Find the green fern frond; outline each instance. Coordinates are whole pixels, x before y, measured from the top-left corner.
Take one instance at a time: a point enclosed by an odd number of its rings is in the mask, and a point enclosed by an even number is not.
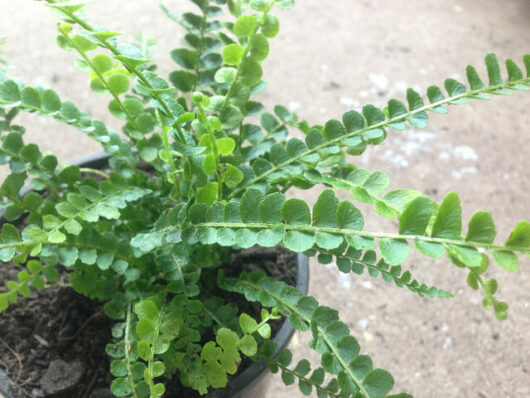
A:
[[[104,149],[118,157],[127,164],[133,164],[131,148],[115,131],[108,130],[101,121],[91,119],[86,112],[81,111],[70,101],[61,101],[57,93],[50,89],[43,89],[39,87],[35,87],[27,86],[21,87],[13,80],[6,80],[0,84],[0,106],[6,109],[13,108],[28,112],[35,112],[42,115],[50,116],[57,120],[71,125],[102,144]]]
[[[172,14],[167,7],[161,4],[161,8],[170,19],[184,27],[189,32],[185,35],[185,39],[192,49],[178,48],[171,51],[171,57],[182,69],[170,72],[169,79],[176,88],[184,92],[190,91],[193,92],[198,88],[205,89],[210,87],[215,84],[214,76],[217,69],[222,65],[223,61],[222,57],[218,51],[221,47],[221,40],[216,36],[221,26],[218,21],[210,19],[222,14],[222,9],[218,7],[208,0],[195,3],[201,11],[201,15],[190,13],[184,13],[180,18]]]
[[[393,388],[394,380],[389,373],[381,369],[373,369],[371,359],[364,355],[359,355],[360,347],[355,338],[349,334],[349,329],[347,325],[339,320],[337,312],[327,307],[320,306],[314,298],[309,296],[304,296],[296,289],[273,278],[268,277],[259,271],[249,274],[243,273],[239,279],[221,278],[220,284],[222,288],[244,294],[246,299],[250,301],[257,301],[265,307],[277,307],[279,312],[287,316],[292,326],[301,331],[311,331],[313,338],[310,346],[322,355],[322,367],[326,372],[337,376],[339,387],[348,394],[360,393],[361,397],[372,398],[382,398]]]
[[[526,238],[528,222],[522,220],[513,233],[522,234],[524,238],[508,239],[504,245],[494,244],[491,229],[491,217],[480,213],[470,223],[469,231],[466,237],[461,236],[461,213],[459,197],[453,192],[444,199],[437,212],[431,200],[423,196],[418,197],[409,203],[400,220],[400,229],[398,233],[362,232],[364,221],[359,210],[349,201],[339,201],[331,190],[323,191],[313,209],[313,216],[308,205],[300,199],[287,199],[280,193],[265,195],[259,190],[251,188],[243,196],[239,202],[233,201],[226,204],[218,202],[212,204],[196,203],[188,208],[177,204],[159,224],[165,226],[148,234],[139,235],[132,240],[133,246],[146,249],[144,240],[155,239],[160,242],[156,247],[163,245],[162,241],[170,234],[171,243],[196,240],[206,244],[217,243],[224,246],[250,247],[256,244],[267,247],[281,243],[293,251],[303,252],[316,246],[329,251],[338,247],[345,241],[362,250],[374,248],[374,237],[383,240],[411,240],[419,243],[418,249],[427,255],[439,257],[445,253],[444,247],[452,254],[471,267],[480,267],[482,260],[478,248],[494,252],[501,251],[528,253],[530,249]],[[392,265],[402,264],[397,259],[385,255],[392,250],[383,249],[383,257]],[[187,214],[190,223],[180,222]],[[514,270],[501,261],[501,266]],[[431,218],[434,224],[428,229]]]
[[[320,264],[330,264],[335,256],[335,263],[340,271],[344,273],[352,272],[361,276],[365,268],[369,275],[373,277],[381,276],[384,281],[389,282],[393,281],[395,285],[401,288],[406,287],[412,292],[417,294],[421,297],[441,297],[443,298],[452,297],[451,293],[433,286],[430,287],[413,279],[410,271],[403,271],[401,265],[395,265],[391,266],[381,258],[378,262],[375,251],[371,250],[364,252],[353,247],[348,246],[345,250],[343,246],[333,250],[327,250],[319,249],[317,258]]]
[[[329,120],[322,129],[311,129],[307,134],[304,142],[294,137],[284,145],[278,143],[272,146],[267,160],[260,161],[258,170],[254,167],[254,175],[249,177],[229,194],[229,198],[236,197],[255,184],[263,185],[265,181],[294,178],[303,170],[302,166],[325,167],[335,164],[337,155],[342,159],[341,151],[344,147],[349,154],[361,154],[369,144],[380,144],[386,137],[386,128],[402,130],[408,124],[415,128],[426,128],[428,118],[427,111],[447,113],[446,105],[462,104],[471,99],[488,99],[487,94],[502,94],[509,90],[527,90],[530,83],[529,54],[523,57],[526,69],[526,77],[513,61],[508,60],[506,64],[509,73],[508,80],[503,81],[495,54],[487,54],[486,61],[490,85],[484,86],[473,67],[468,67],[468,78],[471,89],[467,89],[463,84],[453,79],[447,79],[444,85],[449,97],[445,97],[441,89],[436,86],[430,86],[426,94],[431,103],[425,104],[420,94],[410,88],[407,92],[408,109],[401,101],[391,99],[385,109],[379,109],[371,105],[366,105],[360,113],[351,110],[343,115],[342,123],[336,120]]]
[[[128,202],[135,201],[150,192],[149,190],[129,187],[121,181],[116,174],[111,174],[111,180],[102,181],[99,190],[87,185],[81,186],[79,194],[73,193],[68,194],[65,201],[57,203],[55,207],[57,215],[48,214],[43,217],[43,229],[37,228],[32,228],[27,231],[29,237],[38,245],[47,242],[54,243],[61,243],[67,240],[66,233],[76,236],[83,230],[79,221],[90,223],[97,222],[101,217],[109,219],[117,219],[120,215],[119,209],[125,208]]]
[[[384,217],[393,218],[400,217],[402,213],[410,202],[420,195],[420,192],[409,189],[402,189],[392,190],[381,196],[388,187],[390,181],[386,173],[380,171],[372,172],[359,168],[342,168],[339,167],[331,169],[329,173],[319,173],[315,170],[306,173],[303,178],[307,180],[310,184],[322,184],[337,189],[344,189],[348,191],[353,199],[359,202],[373,205],[377,214]]]
[[[239,202],[233,201],[226,204],[216,202],[212,204],[196,203],[188,207],[179,204],[158,221],[159,228],[147,233],[138,235],[131,240],[131,245],[143,254],[169,243],[185,242],[190,243],[215,244],[245,248],[257,245],[268,247],[281,245],[295,252],[326,253],[347,244],[357,251],[374,250],[378,238],[381,254],[385,265],[398,266],[406,260],[410,252],[409,240],[414,242],[418,250],[428,256],[438,258],[448,254],[450,260],[458,266],[477,270],[487,268],[489,264],[488,256],[479,249],[490,253],[500,266],[510,271],[518,270],[518,260],[514,252],[526,254],[530,252],[530,223],[522,220],[515,228],[511,236],[503,245],[494,244],[495,230],[492,218],[487,212],[477,212],[470,221],[467,236],[462,236],[462,218],[460,200],[455,193],[449,194],[438,207],[431,199],[421,195],[408,202],[401,214],[398,233],[363,232],[364,220],[362,214],[351,202],[338,200],[332,190],[325,190],[319,197],[312,210],[300,199],[287,199],[280,193],[265,195],[259,190],[251,188],[244,194]]]
[[[58,162],[55,156],[51,155],[43,155],[39,148],[36,144],[24,144],[21,132],[12,132],[0,138],[1,143],[0,152],[2,156],[0,164],[9,164],[12,174],[19,174],[27,172],[37,176],[41,184],[33,184],[41,189],[45,187],[55,192],[62,184],[71,185],[71,181],[69,178],[65,179],[64,176],[60,176],[60,172],[57,168]]]
[[[171,90],[166,81],[152,72],[145,71],[145,65],[150,61],[134,55],[138,53],[137,49],[132,46],[121,46],[117,44],[115,38],[118,34],[114,32],[102,30],[97,30],[78,14],[84,5],[77,6],[57,5],[52,4],[50,7],[61,12],[64,16],[66,22],[75,24],[82,28],[84,35],[88,36],[92,39],[92,43],[111,52],[114,58],[129,72],[137,77],[139,81],[137,89],[153,97],[157,102],[159,111],[163,112],[164,116],[170,120],[165,122],[166,125],[171,126],[175,124],[177,119],[183,112],[181,106],[166,93]],[[129,50],[132,50],[132,54],[129,54]]]

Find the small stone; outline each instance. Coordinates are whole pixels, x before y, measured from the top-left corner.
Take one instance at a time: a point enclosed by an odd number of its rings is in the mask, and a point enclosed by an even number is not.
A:
[[[9,379],[6,373],[0,368],[0,397],[4,396],[2,394],[2,393],[6,393],[6,395],[9,391]]]
[[[60,359],[51,362],[43,377],[40,380],[40,382],[42,393],[51,395],[67,391],[75,386],[82,378],[86,369],[82,363],[77,361],[70,363],[68,363]]]
[[[15,269],[9,269],[7,273],[8,276],[7,277],[8,280],[17,280],[17,270]]]

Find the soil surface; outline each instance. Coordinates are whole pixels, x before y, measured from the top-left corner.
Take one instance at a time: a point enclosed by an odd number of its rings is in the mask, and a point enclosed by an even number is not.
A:
[[[265,78],[271,86],[259,97],[269,109],[275,104],[284,104],[312,123],[321,123],[368,103],[384,105],[389,98],[405,99],[405,87],[415,87],[423,93],[430,84],[442,85],[444,77],[465,77],[465,66],[473,63],[484,77],[483,56],[494,51],[501,59],[512,57],[520,63],[521,54],[530,51],[530,2],[526,0],[357,0],[303,0],[288,12],[278,12],[282,26],[279,36],[271,41],[271,56],[264,62]],[[511,274],[493,265],[487,275],[499,279],[499,296],[510,303],[509,318],[501,323],[480,306],[482,295],[469,289],[465,282],[466,274],[443,259],[436,261],[413,255],[405,266],[420,280],[454,292],[454,299],[422,299],[370,276],[342,275],[333,267],[311,262],[311,292],[322,304],[337,308],[365,352],[372,356],[375,366],[390,370],[396,380],[396,391],[408,391],[416,397],[441,398],[518,398],[530,396],[530,283],[529,259],[523,259],[518,274]],[[355,163],[372,171],[383,170],[389,174],[392,188],[415,188],[439,201],[450,191],[460,192],[466,222],[476,210],[491,211],[496,222],[499,242],[506,238],[517,221],[530,218],[528,191],[530,175],[529,93],[518,93],[512,98],[502,97],[451,107],[449,115],[430,115],[431,121],[426,130],[391,131],[385,144],[371,148]],[[106,112],[108,100],[90,91],[85,73],[76,70],[73,55],[55,47],[56,21],[40,1],[0,0],[0,25],[6,38],[6,57],[15,68],[10,75],[21,77],[29,83],[54,87],[63,98],[73,100],[79,107],[117,129],[121,125]],[[168,52],[182,43],[183,31],[167,19],[152,0],[88,0],[88,15],[95,24],[126,33],[122,40],[129,40],[139,31],[158,40],[157,59],[162,77],[175,68]],[[66,161],[100,150],[99,146],[74,129],[36,115],[24,115],[20,119],[28,128],[27,137]],[[270,375],[268,391],[257,395],[261,398],[288,398],[301,396],[297,386],[284,387],[278,375]],[[309,334],[300,334],[290,343],[298,358],[307,357],[317,366],[319,359],[307,346]],[[396,225],[366,210],[366,230],[395,231]],[[165,1],[175,13],[193,9],[187,0]],[[314,202],[320,190],[294,194]]]
[[[33,294],[27,299],[21,301],[4,312],[0,318],[0,365],[15,383],[11,387],[11,391],[15,398],[44,397],[68,398],[73,397],[93,397],[91,393],[95,387],[108,385],[111,379],[107,373],[108,361],[104,347],[111,338],[110,332],[111,322],[104,314],[102,306],[76,293],[70,288],[50,288]]]
[[[104,314],[102,305],[78,294],[72,288],[52,288],[37,292],[33,292],[29,298],[20,300],[19,304],[13,305],[0,316],[0,370],[11,379],[9,392],[16,398],[109,398],[113,396],[107,388],[112,379],[109,370],[109,360],[105,352],[105,346],[111,339],[110,331],[112,323]],[[230,271],[226,275],[237,275],[244,271],[249,272],[260,270],[291,285],[296,285],[297,275],[296,254],[282,249],[253,248],[232,254],[230,262],[222,267]],[[216,294],[255,318],[259,317],[261,309],[258,305],[241,300],[241,295],[224,292],[219,290]],[[177,381],[167,386],[167,397],[196,398],[201,396],[193,390],[183,388]],[[283,319],[271,322],[272,336],[281,328]],[[246,369],[252,363],[248,360],[241,363],[240,370]],[[0,373],[0,398],[4,384]],[[0,281],[8,276],[1,270]],[[204,341],[211,340],[214,336],[208,336]]]

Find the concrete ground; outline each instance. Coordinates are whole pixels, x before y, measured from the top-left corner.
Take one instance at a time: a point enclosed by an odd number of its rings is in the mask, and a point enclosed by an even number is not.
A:
[[[265,62],[265,78],[271,86],[260,98],[266,105],[285,104],[313,123],[321,123],[368,103],[383,105],[390,97],[404,98],[404,88],[411,86],[424,92],[430,84],[442,85],[444,77],[463,77],[468,62],[484,74],[483,57],[489,51],[518,60],[530,47],[530,2],[526,0],[458,0],[330,1],[304,0],[289,12],[279,12],[282,32],[271,44],[271,56]],[[488,275],[499,279],[499,296],[511,303],[508,320],[500,322],[480,306],[481,294],[468,289],[465,282],[466,274],[443,259],[436,262],[414,255],[406,265],[419,280],[453,291],[454,299],[422,299],[370,276],[342,276],[332,267],[311,262],[311,292],[321,303],[338,309],[360,343],[364,353],[370,353],[376,366],[388,369],[396,378],[396,391],[408,391],[416,397],[517,398],[530,397],[530,276],[528,259],[523,260],[518,274],[511,274],[493,265]],[[440,201],[450,190],[460,192],[466,222],[476,210],[490,210],[496,221],[499,241],[503,241],[517,221],[529,217],[529,120],[530,94],[518,92],[514,98],[501,97],[451,108],[449,115],[433,117],[424,131],[391,132],[385,144],[370,148],[356,163],[364,168],[388,172],[394,188],[415,188]],[[28,0],[0,0],[0,24],[8,60],[15,68],[10,75],[21,77],[28,83],[54,87],[65,98],[116,128],[120,127],[105,111],[107,101],[90,92],[85,75],[73,66],[73,56],[55,47],[56,21],[42,4]],[[174,67],[167,52],[181,43],[183,31],[165,17],[152,0],[89,0],[87,7],[93,23],[126,33],[125,39],[140,31],[158,39],[158,61],[163,77]],[[99,150],[98,145],[70,127],[33,115],[22,116],[28,128],[27,136],[65,161]],[[268,386],[262,383],[256,397],[273,398],[302,396],[297,387],[283,388],[278,376],[267,376]],[[290,345],[298,357],[316,358],[306,346],[309,336],[297,334]],[[395,226],[367,210],[367,229],[386,230]],[[165,0],[173,11],[190,8],[185,0]],[[312,201],[319,192],[311,191]]]

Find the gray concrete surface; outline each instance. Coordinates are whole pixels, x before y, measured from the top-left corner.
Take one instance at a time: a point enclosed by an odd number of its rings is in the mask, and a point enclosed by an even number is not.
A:
[[[530,2],[526,0],[450,0],[444,1],[400,0],[390,1],[304,0],[289,12],[280,12],[281,35],[271,43],[271,55],[264,65],[270,88],[260,98],[266,105],[285,104],[313,123],[321,122],[367,103],[382,105],[392,96],[403,99],[405,86],[425,90],[429,84],[441,84],[446,76],[462,77],[469,62],[485,73],[482,60],[486,52],[495,51],[501,59],[512,57],[519,61],[523,53],[530,51]],[[500,280],[500,296],[511,304],[509,319],[501,323],[480,306],[481,295],[465,286],[465,273],[445,260],[433,261],[413,255],[407,265],[418,279],[451,290],[456,296],[449,300],[424,300],[375,278],[339,275],[335,268],[312,263],[310,292],[323,304],[338,308],[365,352],[372,356],[376,366],[390,370],[396,379],[396,389],[412,393],[417,397],[515,398],[530,397],[530,272],[528,259],[523,260],[519,273],[513,275],[492,265],[489,275]],[[387,141],[356,160],[358,164],[371,170],[384,170],[390,175],[393,188],[411,187],[440,200],[450,191],[460,192],[466,221],[476,210],[490,210],[496,220],[499,240],[504,239],[518,220],[529,217],[529,124],[530,93],[518,93],[515,98],[495,98],[490,102],[476,102],[451,108],[449,115],[432,117],[429,127],[422,131],[391,132]],[[62,97],[74,100],[78,106],[115,127],[120,126],[105,113],[106,101],[91,92],[84,75],[73,66],[73,56],[55,47],[55,20],[42,4],[28,0],[0,0],[0,24],[9,61],[17,67],[11,73],[33,83],[55,87]],[[157,38],[160,71],[165,77],[173,67],[167,52],[181,43],[183,32],[160,12],[153,0],[91,0],[86,7],[94,23],[126,33],[125,40],[140,31]],[[65,161],[100,149],[81,134],[56,122],[32,115],[24,115],[30,137]],[[278,376],[268,376],[269,387],[258,390],[255,397],[278,398],[301,396],[296,386],[284,390]],[[296,335],[291,345],[298,357],[317,358],[306,346],[308,335]],[[367,210],[367,229],[386,230],[395,226]],[[190,7],[184,0],[165,2],[176,12]],[[313,201],[318,191],[309,193]]]

